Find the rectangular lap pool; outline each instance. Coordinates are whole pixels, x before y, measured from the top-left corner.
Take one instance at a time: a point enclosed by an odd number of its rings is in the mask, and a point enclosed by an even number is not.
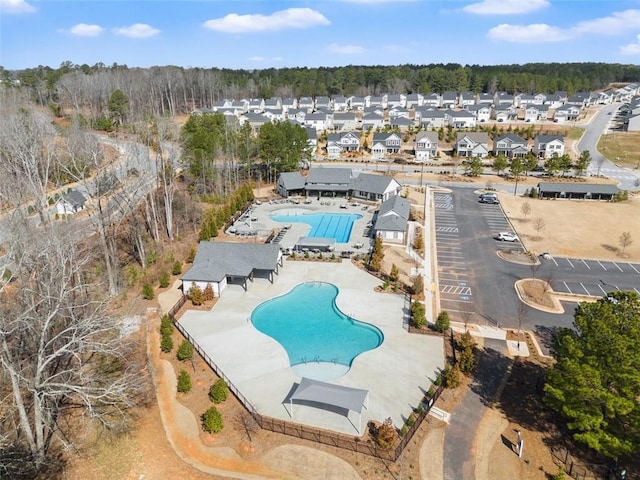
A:
[[[337,243],[348,243],[354,222],[362,217],[360,214],[340,214],[318,213],[300,213],[300,210],[293,209],[289,212],[280,212],[270,217],[275,221],[285,223],[305,223],[311,226],[311,230],[306,236],[308,237],[335,238]]]

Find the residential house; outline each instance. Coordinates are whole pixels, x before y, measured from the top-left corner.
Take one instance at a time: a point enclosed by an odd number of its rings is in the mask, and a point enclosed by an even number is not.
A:
[[[305,130],[307,134],[308,140],[307,142],[309,147],[311,150],[311,155],[315,155],[317,151],[317,142],[318,144],[317,132],[314,128],[304,127]]]
[[[86,198],[79,190],[72,190],[62,195],[56,202],[55,206],[57,214],[62,215],[68,215],[77,213],[85,208]]]
[[[627,131],[633,132],[640,131],[640,114],[632,114],[626,118],[624,122],[624,129]]]
[[[366,102],[367,102],[365,106],[370,107],[381,107],[383,110],[387,108],[386,97],[387,96],[369,96],[365,97]]]
[[[240,123],[243,124],[248,122],[254,132],[259,131],[262,126],[267,123],[271,123],[271,120],[266,116],[261,114],[250,112],[248,112],[240,118]]]
[[[402,94],[389,94],[387,97],[387,108],[390,109],[396,107],[400,107],[405,108],[406,106],[406,95]]]
[[[283,112],[282,99],[279,97],[271,97],[273,98],[266,99],[264,102],[264,110],[267,111],[279,112],[281,113]]]
[[[440,94],[436,93],[430,93],[423,96],[423,102],[422,106],[429,107],[437,108],[441,108],[442,106],[442,97]]]
[[[315,109],[317,110],[330,111],[331,109],[331,101],[329,97],[327,96],[318,96],[315,100]]]
[[[282,107],[285,112],[287,112],[291,109],[297,109],[298,107],[298,102],[297,98],[292,97],[288,97],[282,100]]]
[[[349,131],[349,132],[327,134],[327,150],[329,159],[335,159],[339,158],[342,152],[356,152],[360,150],[360,133],[358,132]]]
[[[363,111],[363,115],[367,115],[373,113],[378,114],[376,115],[384,116],[384,108],[378,105],[374,106],[369,106],[365,107]]]
[[[191,267],[181,278],[183,292],[187,293],[190,289],[196,286],[203,290],[210,286],[215,297],[219,297],[224,289],[230,284],[239,284],[247,291],[247,280],[254,281],[255,278],[263,278],[272,283],[274,279],[273,274],[278,272],[278,267],[282,265],[282,255],[278,243],[250,243],[201,241]]]
[[[385,124],[383,116],[375,113],[371,113],[363,116],[362,121],[362,129],[365,131],[370,129],[375,130],[379,128],[383,128]]]
[[[422,106],[424,98],[422,94],[416,93],[412,93],[414,94],[408,94],[406,97],[406,103],[405,107],[408,109],[416,108],[414,107],[418,106]]]
[[[533,105],[536,104],[536,98],[533,94],[521,93],[514,96],[514,105],[517,107],[525,108],[529,105]]]
[[[393,133],[374,133],[371,147],[372,159],[377,160],[383,159],[390,154],[396,154],[400,152],[402,139],[400,134]]]
[[[455,146],[454,148],[458,157],[476,157],[482,159],[488,156],[489,152],[489,135],[485,132],[458,132]]]
[[[507,122],[515,120],[517,117],[517,112],[514,106],[506,104],[496,105],[492,110],[492,115],[494,119],[498,122]]]
[[[565,104],[571,106],[575,106],[581,109],[585,108],[590,102],[590,94],[587,92],[576,92],[575,94],[568,98]]]
[[[554,115],[554,122],[559,123],[564,123],[577,120],[579,116],[580,110],[579,106],[566,104],[555,110]]]
[[[445,120],[448,125],[454,128],[472,128],[476,126],[476,117],[470,112],[466,110],[445,110]]]
[[[458,106],[463,109],[470,106],[475,104],[476,102],[476,98],[474,93],[470,91],[462,91],[464,92],[460,92],[458,99]]]
[[[333,128],[337,131],[350,131],[355,130],[358,126],[358,121],[355,113],[351,112],[337,112],[333,114]]]
[[[491,117],[491,106],[487,104],[475,104],[467,107],[467,111],[469,111],[476,119],[476,123],[483,123],[489,121]]]
[[[390,107],[388,113],[390,119],[398,117],[403,117],[408,119],[410,117],[410,113],[408,109],[398,106],[394,106],[396,107]]]
[[[441,107],[447,109],[451,109],[455,108],[458,103],[458,96],[457,92],[451,91],[445,91],[442,95]]]
[[[280,196],[287,198],[291,195],[299,195],[304,194],[305,178],[300,172],[282,172],[278,177],[276,184],[276,190]]]
[[[314,111],[315,105],[312,97],[301,97],[298,102],[298,108],[302,110],[304,110],[308,113],[310,113]]]
[[[431,131],[426,132],[422,131],[417,134],[414,143],[414,153],[416,162],[425,163],[433,159],[437,158],[438,140],[438,136],[437,132]]]
[[[401,131],[405,131],[411,127],[415,126],[414,122],[406,117],[403,116],[399,117],[395,117],[390,119],[389,124],[391,128],[396,128]]]
[[[550,109],[554,109],[558,108],[564,104],[565,98],[559,93],[555,93],[551,94],[547,94],[543,105],[547,105]]]
[[[477,94],[476,100],[476,104],[479,105],[492,105],[494,102],[494,97],[491,93],[481,92]]]
[[[421,110],[419,114],[416,109],[416,115],[419,119],[421,127],[426,128],[431,128],[436,129],[445,126],[445,119],[446,115],[444,111],[440,110]]]
[[[394,196],[398,195],[402,187],[395,179],[389,176],[364,173],[360,173],[357,177],[352,178],[350,184],[351,196],[357,198],[372,201],[385,201]]]
[[[312,113],[307,113],[305,120],[305,125],[314,128],[318,131],[320,131],[332,128],[332,115],[322,112],[316,112]]]
[[[514,105],[514,96],[505,92],[497,92],[494,97],[494,105],[497,106],[501,105],[512,106]]]
[[[220,109],[227,108],[231,108],[232,106],[232,100],[228,99],[223,99],[225,100],[219,100],[214,102],[212,107],[213,111],[217,111]]]
[[[564,138],[560,135],[539,135],[535,137],[533,145],[533,153],[539,158],[545,158],[543,159],[551,158],[555,153],[558,156],[562,156],[565,151],[565,143]]]
[[[332,97],[332,108],[334,112],[345,112],[349,109],[349,105],[348,101],[346,97],[341,95],[337,95]]]
[[[261,98],[259,99],[250,99],[248,105],[248,111],[254,113],[263,113],[265,108],[265,100]]]
[[[349,103],[349,107],[351,110],[358,111],[363,111],[366,105],[366,101],[364,97],[358,96],[354,96],[350,98]]]
[[[549,109],[548,105],[529,104],[524,111],[524,122],[530,122],[543,121],[547,119]]]
[[[288,110],[287,114],[287,118],[290,120],[294,120],[302,124],[304,124],[306,119],[307,111],[305,110],[301,110],[296,108],[292,108]]]
[[[494,155],[496,156],[502,154],[508,158],[525,157],[529,150],[527,140],[520,137],[520,136],[513,134],[507,134],[494,138]]]
[[[248,112],[249,101],[245,100],[240,100],[238,101],[233,101],[231,104],[231,108],[236,109],[240,114],[244,114]]]
[[[410,211],[410,203],[399,195],[394,195],[382,203],[374,220],[374,233],[381,238],[383,242],[402,244],[406,243],[406,237]]]

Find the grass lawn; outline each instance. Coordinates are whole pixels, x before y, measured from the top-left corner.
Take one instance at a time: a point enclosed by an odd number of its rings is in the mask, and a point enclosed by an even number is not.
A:
[[[597,146],[598,150],[608,159],[621,167],[636,168],[640,168],[640,132],[616,132],[607,134],[601,136]]]

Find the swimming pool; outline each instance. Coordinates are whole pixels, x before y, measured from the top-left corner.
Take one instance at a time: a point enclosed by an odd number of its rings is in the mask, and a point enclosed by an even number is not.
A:
[[[282,214],[275,214],[270,217],[275,221],[285,223],[305,223],[311,225],[311,230],[306,236],[308,237],[335,238],[337,243],[347,243],[351,234],[354,222],[362,217],[362,215],[356,214],[301,213],[305,211],[301,209],[294,209]]]
[[[339,288],[332,284],[323,282],[308,282],[300,284],[285,295],[266,301],[253,310],[251,320],[256,329],[278,341],[287,352],[291,366],[303,364],[326,362],[350,367],[354,359],[363,352],[374,349],[381,345],[384,337],[379,329],[371,325],[351,318],[341,312],[335,303]]]

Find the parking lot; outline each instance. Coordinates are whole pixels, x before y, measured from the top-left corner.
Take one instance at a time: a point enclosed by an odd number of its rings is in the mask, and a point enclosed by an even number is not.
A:
[[[486,222],[493,237],[495,238],[500,232],[514,232],[512,227],[500,205],[492,204],[479,203],[480,208],[482,215]],[[496,248],[500,250],[520,251],[524,251],[524,248],[519,241],[513,242],[508,242],[496,241]]]
[[[621,261],[604,261],[589,259],[557,257],[542,260],[544,267],[544,274],[551,282],[554,291],[568,294],[581,295],[601,296],[611,291],[617,290],[634,291],[640,295],[640,264]]]

